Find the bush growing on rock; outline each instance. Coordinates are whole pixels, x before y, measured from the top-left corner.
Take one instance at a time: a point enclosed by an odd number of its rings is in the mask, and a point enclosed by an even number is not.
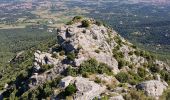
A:
[[[100,21],[96,21],[95,25],[96,23],[96,25],[101,26],[102,24],[102,22]]]
[[[94,81],[95,82],[97,83],[101,83],[102,82],[101,79],[100,79],[96,77]]]
[[[123,43],[120,37],[119,36],[115,36],[114,39],[116,43],[120,46],[122,46]]]
[[[74,84],[70,84],[66,87],[65,92],[65,94],[68,96],[74,94],[77,90],[75,85]]]
[[[116,60],[118,60],[118,68],[121,69],[125,66],[129,65],[129,63],[123,59],[121,58]]]
[[[129,94],[126,94],[123,96],[125,100],[153,100],[153,98],[149,97],[148,97],[141,91],[131,90]]]
[[[71,25],[77,22],[79,22],[84,18],[81,16],[75,16],[71,21],[67,22],[67,25]]]
[[[135,52],[131,51],[128,53],[130,56],[134,54],[134,53]]]
[[[129,74],[124,72],[121,72],[119,73],[115,76],[118,81],[122,83],[124,83],[128,82],[129,78]]]
[[[100,53],[100,50],[98,49],[95,50],[96,53]]]
[[[52,56],[53,58],[57,58],[59,56],[55,53],[53,53]]]
[[[66,75],[69,76],[70,75],[76,77],[78,73],[78,70],[70,67],[70,65],[66,70]]]
[[[75,16],[73,19],[73,21],[79,21],[84,17],[80,16]]]
[[[46,65],[42,65],[41,69],[41,73],[42,72],[46,71],[54,67],[54,65],[44,64]]]
[[[73,52],[71,52],[67,54],[67,59],[74,61],[76,57],[75,53]]]
[[[83,20],[82,23],[82,27],[89,27],[90,26],[90,22],[87,20]]]
[[[155,65],[151,66],[153,67],[150,67],[151,72],[155,73],[159,73],[160,71],[160,67]]]
[[[162,79],[163,79],[168,83],[170,83],[170,73],[166,71],[162,70],[161,69],[160,74]]]
[[[140,77],[144,78],[148,73],[145,69],[140,67],[140,69],[139,67],[137,72]]]
[[[91,73],[97,73],[101,74],[105,73],[109,75],[113,74],[112,73],[111,69],[109,68],[107,64],[103,63],[97,63],[99,62],[95,59],[92,58],[84,62],[80,65],[80,69],[79,70],[80,74],[82,74],[86,72]]]

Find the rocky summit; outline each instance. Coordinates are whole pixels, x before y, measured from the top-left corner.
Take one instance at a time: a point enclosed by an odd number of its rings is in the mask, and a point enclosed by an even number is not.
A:
[[[162,99],[162,95],[165,95],[169,88],[170,74],[169,66],[165,63],[159,60],[153,55],[146,51],[141,50],[129,42],[119,35],[116,31],[100,22],[93,19],[76,16],[72,20],[62,27],[57,29],[56,38],[57,36],[57,42],[46,51],[35,50],[33,55],[34,57],[32,64],[31,71],[29,70],[29,74],[25,76],[21,75],[17,78],[22,80],[18,81],[8,84],[3,92],[0,97],[9,98],[8,92],[16,92],[19,99],[27,99],[32,100],[36,98],[43,99],[62,100],[60,99],[73,100],[135,100]],[[17,58],[14,59],[17,61]]]

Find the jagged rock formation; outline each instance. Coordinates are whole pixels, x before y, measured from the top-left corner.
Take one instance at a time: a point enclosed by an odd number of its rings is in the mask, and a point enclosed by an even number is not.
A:
[[[55,78],[62,72],[67,68],[67,66],[62,64],[61,61],[62,60],[57,59],[52,57],[52,54],[44,52],[39,51],[37,50],[34,54],[34,65],[33,67],[35,72],[33,74],[30,78],[31,83],[29,85],[31,88],[40,84],[42,84],[47,81],[51,80]],[[45,67],[42,65],[46,65],[48,66],[53,65],[53,68],[52,68],[47,71],[43,73],[41,73],[37,72],[43,68],[41,67]]]
[[[34,63],[34,68],[38,70],[41,68],[39,67],[46,64],[53,65],[57,65],[58,61],[59,63],[58,59],[52,58],[52,56],[51,58],[52,54],[44,52],[42,52],[38,50],[34,53],[35,62]]]
[[[90,58],[95,58],[100,62],[106,63],[108,64],[110,68],[112,68],[114,73],[118,73],[119,71],[118,67],[118,63],[115,58],[112,57],[112,48],[116,46],[117,45],[115,41],[113,40],[110,41],[110,45],[107,41],[106,43],[107,39],[112,38],[117,34],[115,31],[111,31],[105,27],[103,26],[98,26],[95,24],[91,25],[90,29],[79,27],[80,25],[81,27],[81,23],[77,23],[75,24],[70,26],[66,26],[62,27],[58,30],[58,36],[59,44],[64,48],[66,52],[71,52],[80,49],[77,55],[78,55],[75,61],[76,66],[78,66],[84,61]],[[100,53],[94,51],[99,49]],[[110,38],[108,34],[112,34]]]

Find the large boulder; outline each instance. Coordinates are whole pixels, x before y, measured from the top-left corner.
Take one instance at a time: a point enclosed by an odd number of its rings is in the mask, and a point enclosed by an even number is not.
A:
[[[106,86],[102,86],[98,84],[93,81],[89,81],[89,79],[84,78],[80,77],[76,77],[75,86],[76,84],[77,90],[77,91],[75,95],[74,96],[74,100],[91,100],[96,97],[98,96],[106,90]]]
[[[60,87],[61,85],[63,89],[64,88],[68,86],[70,84],[75,84],[75,85],[77,89],[77,93],[76,91],[75,95],[73,95],[73,99],[76,100],[91,100],[96,97],[98,96],[106,90],[106,86],[102,86],[98,84],[93,81],[91,81],[87,78],[79,77],[74,77],[68,76],[64,78],[60,81]]]
[[[136,86],[137,89],[144,90],[145,94],[148,96],[157,97],[161,96],[165,89],[166,90],[168,86],[169,85],[165,82],[163,82],[156,80],[149,80],[151,81],[146,81],[141,83]]]

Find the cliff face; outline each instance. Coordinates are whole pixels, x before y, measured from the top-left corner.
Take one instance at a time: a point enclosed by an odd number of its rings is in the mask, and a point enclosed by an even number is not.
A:
[[[70,98],[76,100],[86,100],[106,98],[106,97],[111,100],[116,100],[133,99],[133,92],[136,96],[136,98],[140,98],[141,94],[143,99],[152,98],[158,99],[162,94],[164,90],[168,89],[168,84],[165,82],[170,80],[168,75],[169,71],[169,66],[162,62],[158,60],[152,55],[145,51],[140,50],[135,46],[127,41],[123,38],[116,32],[110,28],[105,26],[101,23],[92,19],[88,19],[79,17],[75,17],[68,25],[63,26],[57,30],[57,44],[50,48],[48,53],[46,52],[36,51],[34,54],[34,62],[32,74],[28,79],[26,83],[29,87],[30,90],[25,92],[21,97],[21,98],[30,96],[26,94],[33,94],[37,88],[43,85],[43,89],[37,91],[47,91],[46,85],[44,89],[44,84],[50,81],[51,91],[53,91],[49,93],[45,93],[42,97],[36,96],[34,97],[41,99],[48,97],[55,99],[63,99]],[[59,82],[54,81],[57,77],[63,77]],[[143,90],[145,94],[143,94],[139,90]]]

